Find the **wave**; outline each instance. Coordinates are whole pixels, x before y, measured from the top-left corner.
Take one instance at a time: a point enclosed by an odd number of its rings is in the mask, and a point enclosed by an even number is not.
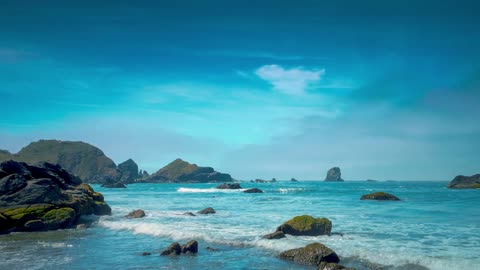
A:
[[[198,188],[187,188],[181,187],[177,189],[177,192],[182,193],[231,193],[242,192],[246,190],[247,189],[226,189],[208,188],[204,189]]]

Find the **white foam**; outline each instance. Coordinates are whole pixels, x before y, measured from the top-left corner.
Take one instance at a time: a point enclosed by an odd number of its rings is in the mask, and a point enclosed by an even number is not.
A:
[[[280,188],[277,190],[281,193],[297,192],[301,191],[305,191],[305,188]]]

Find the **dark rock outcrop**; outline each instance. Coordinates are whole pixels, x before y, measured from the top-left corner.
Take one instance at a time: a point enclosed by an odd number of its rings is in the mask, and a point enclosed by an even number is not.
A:
[[[58,165],[47,163],[35,165],[10,160],[0,163],[0,233],[7,233],[13,231],[52,230],[71,227],[76,223],[81,215],[106,215],[111,213],[111,208],[103,200],[103,195],[94,191],[88,184],[82,184],[79,178],[69,173]]]
[[[339,263],[340,260],[338,256],[334,251],[322,244],[318,243],[313,243],[301,248],[293,249],[282,252],[279,256],[280,258],[293,261],[300,264],[318,266],[322,263]]]
[[[140,209],[136,209],[138,210],[135,210],[131,212],[124,217],[128,218],[141,218],[145,217],[145,213],[144,210]]]
[[[281,231],[275,231],[275,232],[268,234],[265,235],[261,238],[268,239],[278,239],[285,238],[285,234]]]
[[[118,181],[122,183],[132,183],[141,176],[139,174],[138,166],[132,159],[128,159],[128,160],[118,165],[119,177]]]
[[[198,251],[198,242],[194,240],[192,240],[181,246],[179,243],[175,242],[173,243],[163,251],[160,255],[165,256],[173,255],[188,254],[196,254]]]
[[[207,207],[209,208],[206,208],[197,212],[199,214],[214,214],[217,212],[211,207]]]
[[[325,181],[329,181],[333,182],[344,181],[341,177],[341,171],[339,167],[334,167],[330,169],[329,169],[326,176]]]
[[[257,188],[252,188],[250,189],[245,190],[242,192],[247,193],[263,193],[263,191]]]
[[[391,194],[384,192],[376,192],[368,194],[362,196],[361,199],[362,200],[379,200],[386,201],[384,200],[391,201],[397,201],[401,200],[397,197]]]
[[[457,176],[448,184],[448,188],[457,189],[480,189],[480,174],[476,174],[476,175],[469,176],[465,176],[461,175]]]
[[[233,178],[228,174],[217,172],[211,167],[201,167],[194,164],[189,163],[180,159],[176,159],[176,160],[167,165],[155,173],[147,177],[142,178],[140,182],[153,183],[209,183],[228,182],[232,182]]]
[[[329,235],[331,234],[332,227],[332,223],[329,219],[325,218],[315,218],[311,216],[307,215],[303,215],[301,216],[297,216],[279,226],[276,231],[280,231],[284,233],[284,234],[288,234],[296,236],[304,235],[308,236]]]
[[[124,183],[118,182],[109,182],[102,184],[101,187],[110,188],[127,188],[127,187]]]
[[[240,189],[242,188],[239,183],[224,183],[222,184],[217,186],[216,189]]]

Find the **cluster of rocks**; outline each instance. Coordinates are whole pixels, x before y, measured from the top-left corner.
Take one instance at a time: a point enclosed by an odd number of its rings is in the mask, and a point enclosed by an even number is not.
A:
[[[194,240],[191,240],[184,245],[180,245],[178,242],[174,242],[163,251],[162,251],[160,255],[163,256],[175,255],[186,254],[194,254],[198,253],[198,242]]]
[[[250,180],[250,182],[257,183],[272,183],[277,182],[276,178],[272,178],[271,180],[266,180],[260,179]]]
[[[112,212],[110,206],[105,202],[102,194],[94,191],[92,187],[81,182],[79,178],[71,174],[57,165],[49,163],[43,163],[35,165],[10,160],[0,163],[0,233],[7,233],[15,231],[28,231],[53,230],[73,227],[82,215],[108,215]]]

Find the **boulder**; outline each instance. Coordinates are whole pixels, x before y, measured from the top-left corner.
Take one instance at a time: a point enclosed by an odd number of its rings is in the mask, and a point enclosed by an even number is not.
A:
[[[320,243],[312,243],[302,248],[298,248],[282,252],[279,256],[280,258],[293,261],[300,264],[318,266],[322,263],[339,263],[340,260],[337,254],[332,250],[324,245]]]
[[[384,192],[376,192],[368,194],[362,196],[361,199],[362,200],[379,200],[386,201],[384,200],[391,201],[397,201],[401,200],[397,197],[391,194]]]
[[[278,239],[285,238],[285,234],[281,231],[275,231],[275,232],[268,234],[265,235],[261,238],[268,239]]]
[[[74,226],[81,215],[107,215],[111,213],[111,208],[103,200],[103,195],[97,193],[87,184],[82,184],[79,178],[69,173],[58,165],[43,163],[35,165],[14,161],[7,161],[0,163],[0,218],[0,233],[8,233],[14,231],[29,231],[62,229]]]
[[[224,183],[222,184],[217,186],[216,188],[219,189],[240,189],[242,188],[239,183]]]
[[[160,255],[163,256],[174,255],[178,255],[180,254],[182,249],[179,243],[178,242],[174,242],[163,251],[162,251]]]
[[[245,190],[242,192],[247,193],[263,193],[263,191],[257,188],[252,188],[250,189]]]
[[[181,246],[181,252],[183,253],[190,254],[188,253],[193,254],[198,253],[198,242],[194,240],[192,240]]]
[[[315,218],[311,216],[307,215],[303,215],[301,216],[297,216],[290,220],[284,223],[277,228],[277,231],[281,231],[285,234],[288,234],[296,236],[306,235],[307,236],[330,235],[332,227],[332,223],[329,219],[325,218]]]
[[[330,169],[329,169],[326,176],[325,181],[335,182],[344,181],[341,177],[341,171],[339,167],[334,167]]]
[[[476,174],[476,175],[469,176],[465,176],[461,175],[457,176],[448,184],[448,188],[457,189],[480,189],[480,174]]]
[[[128,218],[141,218],[145,217],[145,213],[144,210],[138,209],[136,210],[135,210],[131,212],[124,217]]]
[[[206,208],[197,212],[199,214],[215,214],[216,212],[213,208],[209,207],[207,208]]]

